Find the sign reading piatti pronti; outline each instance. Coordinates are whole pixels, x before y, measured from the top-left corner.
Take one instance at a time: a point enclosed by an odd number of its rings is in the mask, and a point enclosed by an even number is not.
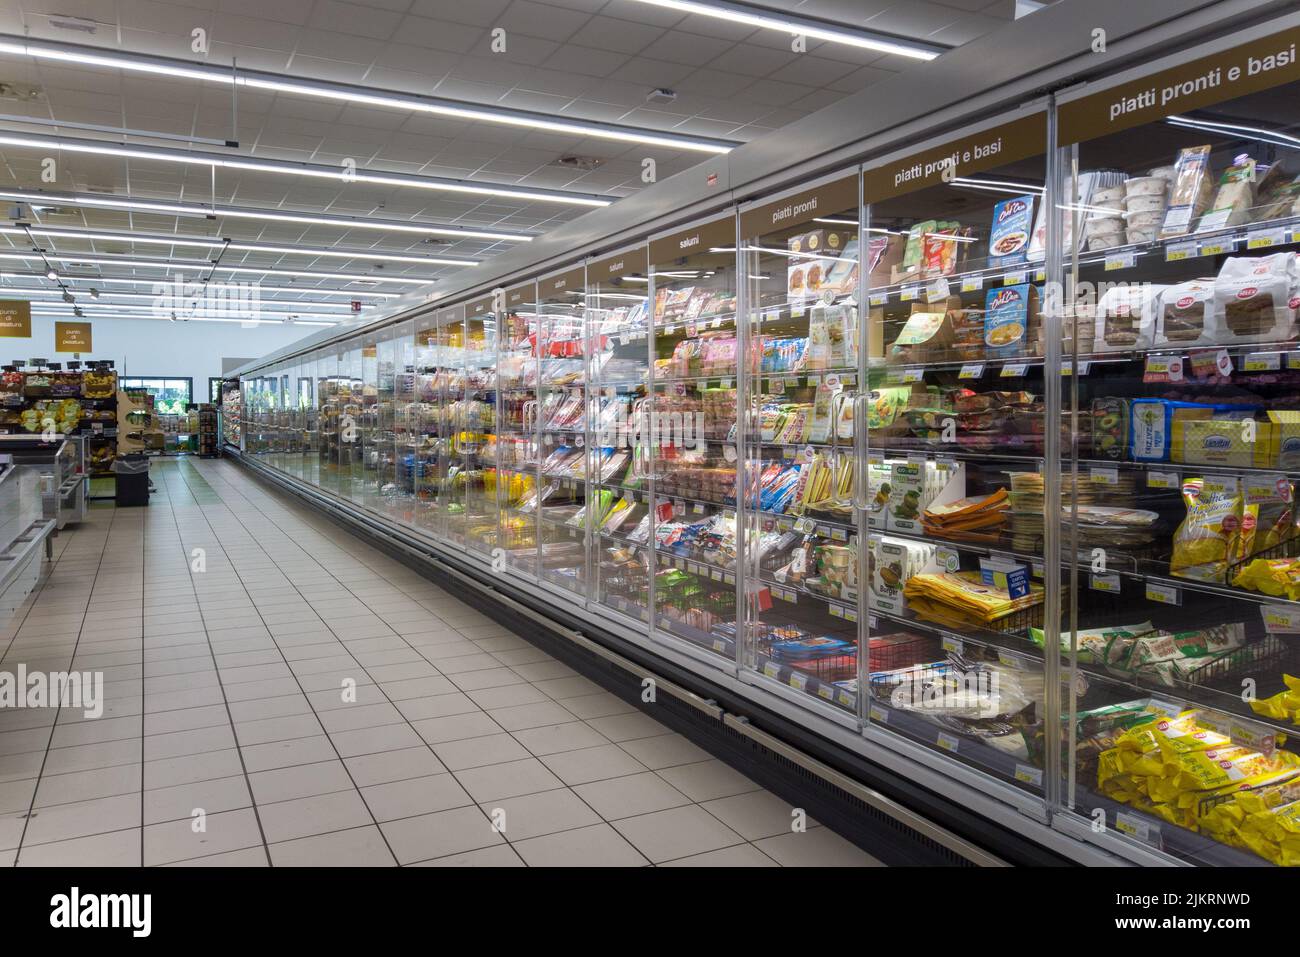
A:
[[[863,203],[874,203],[937,185],[954,178],[980,172],[1046,152],[1047,146],[1047,122],[1045,112],[1036,112],[1021,118],[952,140],[943,144],[866,169],[863,174]]]
[[[1089,140],[1284,84],[1300,80],[1300,65],[1297,61],[1297,46],[1300,42],[1300,26],[1162,70],[1059,105],[1057,138],[1059,146]]]
[[[741,212],[741,236],[753,238],[784,229],[799,226],[816,219],[838,214],[858,221],[858,176],[850,175]]]
[[[579,266],[560,273],[544,277],[538,280],[539,298],[543,300],[557,300],[572,301],[571,291],[581,293],[585,291],[586,277],[585,266]]]
[[[592,287],[621,279],[626,276],[635,276],[642,277],[648,274],[648,246],[640,246],[616,255],[590,261],[587,266],[587,283]]]
[[[711,248],[735,247],[735,217],[728,217],[703,223],[678,232],[652,240],[649,245],[649,259],[655,265],[670,264],[682,258],[703,253],[707,254]]]
[[[31,305],[29,300],[0,300],[0,337],[31,338]]]
[[[71,322],[55,321],[55,351],[61,353],[79,353],[92,351],[92,333],[91,322]]]

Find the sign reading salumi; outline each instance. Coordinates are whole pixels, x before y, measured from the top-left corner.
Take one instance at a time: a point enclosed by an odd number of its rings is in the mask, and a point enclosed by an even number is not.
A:
[[[781,229],[798,226],[820,217],[847,213],[856,223],[858,199],[858,177],[850,175],[744,211],[740,215],[742,236],[749,238],[755,238]]]
[[[1037,112],[1027,116],[965,136],[914,154],[901,157],[863,171],[863,202],[871,203],[906,194],[945,182],[945,170],[952,169],[947,178],[979,172],[1046,152],[1046,113]]]
[[[543,300],[553,300],[557,298],[570,300],[570,293],[575,291],[580,293],[584,291],[586,282],[585,267],[579,266],[561,273],[545,277],[538,280],[539,298]]]
[[[468,318],[475,319],[484,317],[493,313],[493,297],[488,296],[479,299],[470,301],[466,305],[466,313]]]
[[[534,303],[536,286],[533,280],[505,290],[505,305],[507,309],[514,309],[525,303]]]
[[[1058,145],[1081,142],[1288,83],[1300,80],[1300,65],[1297,61],[1297,46],[1300,42],[1300,26],[1141,77],[1061,105],[1058,111]]]
[[[644,245],[622,253],[590,261],[587,267],[587,283],[593,287],[629,276],[645,276],[648,272],[648,248]]]
[[[714,247],[735,247],[735,219],[731,216],[697,225],[685,230],[652,240],[649,245],[650,261],[655,264],[667,264],[683,257],[707,252]]]

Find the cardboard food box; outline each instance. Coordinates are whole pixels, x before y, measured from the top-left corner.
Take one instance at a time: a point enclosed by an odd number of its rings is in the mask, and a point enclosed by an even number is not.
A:
[[[984,316],[984,340],[988,357],[1001,358],[1034,355],[1038,351],[1040,316],[1037,288],[1029,283],[990,288],[986,294]]]
[[[1253,468],[1272,468],[1273,428],[1271,422],[1254,422],[1253,427],[1253,441],[1249,440],[1252,433],[1245,424],[1247,419],[1174,420],[1172,431],[1171,461],[1178,463]]]
[[[921,363],[947,361],[954,357],[953,347],[956,341],[954,318],[961,310],[960,297],[952,295],[933,303],[912,302],[912,311],[890,348],[890,360],[904,363]]]

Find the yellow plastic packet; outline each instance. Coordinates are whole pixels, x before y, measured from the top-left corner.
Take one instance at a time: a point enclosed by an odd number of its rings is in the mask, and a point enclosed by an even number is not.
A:
[[[1300,558],[1282,558],[1278,559],[1254,559],[1232,578],[1233,586],[1246,588],[1276,597],[1285,596],[1293,600],[1300,600]]]
[[[1187,513],[1174,536],[1170,569],[1172,575],[1203,581],[1222,581],[1226,578],[1229,562],[1235,553],[1234,544],[1240,530],[1242,499],[1237,481],[1232,478],[1223,480],[1215,479],[1191,478],[1184,481],[1182,490]]]

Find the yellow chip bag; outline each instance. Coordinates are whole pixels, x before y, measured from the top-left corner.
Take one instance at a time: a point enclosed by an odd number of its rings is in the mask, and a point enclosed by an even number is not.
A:
[[[1235,555],[1235,542],[1240,532],[1242,521],[1242,498],[1236,480],[1189,478],[1183,482],[1182,492],[1187,512],[1186,517],[1175,533],[1170,568],[1172,575],[1202,581],[1222,581],[1226,578],[1229,562]]]

